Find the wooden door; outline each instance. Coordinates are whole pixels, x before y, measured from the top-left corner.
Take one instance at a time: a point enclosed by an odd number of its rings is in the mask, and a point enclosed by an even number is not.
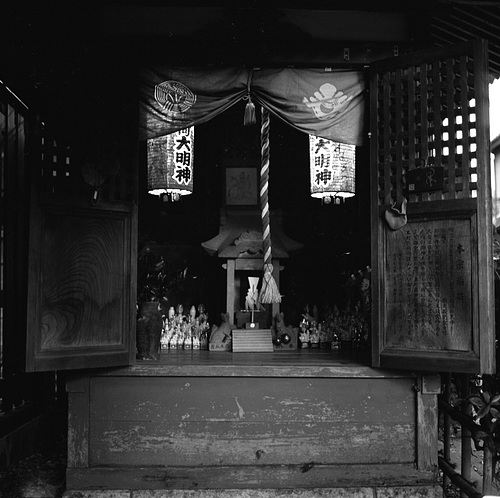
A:
[[[493,373],[495,369],[494,293],[493,278],[491,189],[490,184],[487,42],[478,41],[407,55],[376,63],[371,69],[370,94],[373,302],[373,366],[416,369],[420,370]],[[406,199],[406,220],[401,211]]]
[[[123,149],[108,150],[102,143],[93,154],[75,158],[71,148],[42,136],[33,139],[36,143],[31,150],[30,166],[32,171],[29,246],[26,357],[26,371],[60,370],[125,365],[132,363],[135,357],[137,227],[136,179],[137,171],[137,138],[132,136]]]

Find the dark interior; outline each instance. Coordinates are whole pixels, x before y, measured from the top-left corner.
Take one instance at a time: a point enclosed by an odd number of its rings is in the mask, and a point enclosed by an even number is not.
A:
[[[281,306],[287,324],[298,325],[305,305],[318,307],[320,314],[329,307],[337,306],[342,309],[349,299],[356,299],[348,293],[350,276],[370,265],[369,176],[367,147],[356,148],[356,195],[341,204],[326,204],[310,196],[308,137],[272,115],[270,137],[270,171],[269,202],[271,211],[281,210],[285,234],[303,245],[303,249],[291,253],[289,258],[279,261],[284,268],[280,276],[280,292],[283,296]],[[210,316],[216,319],[225,311],[226,277],[222,259],[209,255],[200,244],[218,234],[221,209],[225,209],[225,169],[242,163],[256,169],[258,174],[260,166],[260,125],[243,126],[244,102],[240,102],[211,121],[195,127],[194,192],[177,202],[166,201],[147,193],[146,180],[147,170],[145,144],[141,144],[140,165],[139,248],[152,243],[167,247],[166,263],[170,273],[177,274],[187,267],[186,277],[173,283],[169,296],[169,306],[182,304],[186,311],[193,305],[204,304]],[[260,211],[258,205],[238,208]]]

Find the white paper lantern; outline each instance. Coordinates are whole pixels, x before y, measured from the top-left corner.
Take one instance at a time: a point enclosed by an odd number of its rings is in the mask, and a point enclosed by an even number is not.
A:
[[[310,182],[311,196],[322,199],[326,204],[333,200],[338,203],[344,199],[355,195],[355,146],[336,142],[309,134],[310,166]]]
[[[190,127],[171,134],[147,140],[148,172],[148,190],[150,194],[157,195],[168,194],[174,200],[178,200],[180,196],[192,194],[194,182],[193,173],[194,151],[194,127]]]

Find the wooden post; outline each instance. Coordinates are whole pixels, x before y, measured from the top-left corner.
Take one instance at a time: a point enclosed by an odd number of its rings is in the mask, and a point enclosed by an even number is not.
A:
[[[278,259],[274,259],[276,260],[273,260],[273,276],[277,286],[279,289],[280,281],[280,263]],[[280,311],[280,303],[278,302],[274,302],[272,303],[272,307],[271,326],[272,326],[274,318]]]
[[[443,456],[446,461],[450,463],[451,453],[450,449],[451,439],[451,419],[448,413],[444,411],[443,430]],[[444,396],[446,402],[450,405],[451,389],[451,374],[447,372],[444,376],[445,389]],[[445,473],[443,476],[443,488],[445,491],[450,484],[450,479]]]
[[[466,427],[462,425],[461,452],[461,474],[463,478],[470,482],[472,473],[472,461],[471,452],[472,448],[471,433]],[[470,393],[470,375],[466,374],[462,374],[460,377],[461,385],[460,390],[462,400]],[[462,408],[462,411],[467,415],[471,415],[471,404],[465,403]],[[462,491],[460,496],[463,498],[469,496]]]
[[[72,376],[68,378],[66,386],[68,394],[68,430],[67,453],[67,468],[76,468],[89,467],[89,437],[90,383],[89,376]]]
[[[235,259],[227,259],[227,275],[226,306],[226,311],[229,315],[229,321],[231,325],[234,325],[235,320],[234,315],[235,317]]]
[[[483,480],[482,491],[483,495],[492,495],[493,466],[493,455],[490,449],[485,445],[483,453]]]
[[[441,390],[441,376],[432,374],[419,377],[417,384],[417,465],[419,470],[432,470],[438,468],[437,442],[438,444],[438,402],[437,397]]]

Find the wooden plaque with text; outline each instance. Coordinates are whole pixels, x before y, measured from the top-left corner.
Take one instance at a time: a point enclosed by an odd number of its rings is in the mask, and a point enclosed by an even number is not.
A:
[[[471,219],[445,219],[410,222],[399,231],[386,231],[386,309],[387,316],[386,343],[387,347],[416,349],[470,351],[472,346],[470,333],[473,323],[473,315],[471,305],[473,248],[471,241]]]

